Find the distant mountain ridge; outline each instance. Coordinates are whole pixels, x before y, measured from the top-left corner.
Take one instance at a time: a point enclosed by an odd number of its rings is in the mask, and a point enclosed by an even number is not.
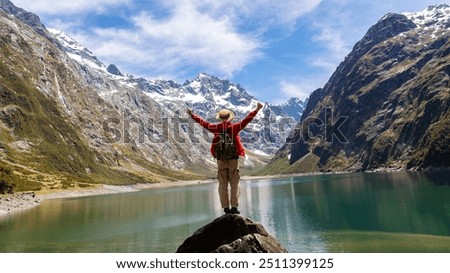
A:
[[[303,112],[308,102],[308,98],[304,101],[303,101],[298,98],[292,97],[294,98],[291,98],[286,102],[280,105],[272,105],[272,111],[276,113],[278,115],[282,113],[285,113],[290,116],[294,118],[295,121],[300,121]]]
[[[450,111],[450,7],[446,5],[432,6],[421,12],[400,14],[388,14],[378,21],[354,47],[352,51],[338,67],[325,86],[312,93],[299,125],[282,148],[278,152],[267,169],[274,173],[330,171],[405,170],[403,169],[418,170],[429,168],[450,167]],[[338,124],[339,118],[345,118],[344,122]]]
[[[195,112],[212,121],[217,111],[224,108],[234,111],[237,119],[244,118],[248,112],[255,108],[258,100],[252,96],[240,85],[205,73],[199,73],[195,79],[187,80],[182,84],[169,80],[159,79],[150,80],[127,74],[122,74],[118,68],[112,64],[107,67],[97,59],[95,55],[62,31],[49,29],[52,34],[60,43],[64,51],[73,59],[91,71],[90,73],[96,74],[95,78],[109,78],[126,87],[136,88],[158,103],[166,110],[167,114],[173,116],[180,115],[187,107],[192,108]],[[297,98],[291,98],[286,104],[278,106],[268,104],[264,111],[256,117],[256,123],[251,123],[244,134],[249,140],[246,146],[250,151],[272,155],[279,149],[293,127],[300,117],[306,104]],[[276,121],[284,118],[283,129],[278,127]],[[109,99],[106,93],[102,97]],[[114,100],[113,104],[120,104]]]

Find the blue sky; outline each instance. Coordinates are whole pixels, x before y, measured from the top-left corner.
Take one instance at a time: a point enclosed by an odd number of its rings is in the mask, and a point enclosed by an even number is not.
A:
[[[39,15],[46,26],[63,30],[92,51],[106,65],[114,62],[122,72],[149,78],[162,78],[182,83],[187,79],[192,79],[201,71],[238,83],[261,101],[280,103],[293,96],[304,99],[314,90],[324,85],[339,64],[372,25],[389,12],[408,12],[421,11],[434,4],[450,4],[450,0],[412,0],[406,1],[384,0],[373,1],[363,0],[286,0],[282,1],[256,0],[101,0],[56,1],[51,0],[12,0],[14,4]]]

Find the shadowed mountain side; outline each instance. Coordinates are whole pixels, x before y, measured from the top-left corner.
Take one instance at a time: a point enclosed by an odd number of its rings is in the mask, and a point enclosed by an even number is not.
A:
[[[177,249],[176,253],[203,253],[210,252],[233,253],[286,253],[287,251],[274,237],[269,234],[261,224],[242,216],[234,214],[226,214],[195,231],[193,235],[186,239]]]
[[[300,122],[296,128],[262,174],[388,170],[425,170],[431,168],[450,168],[450,109],[450,5],[430,6],[422,12],[401,14],[388,14],[378,21],[357,44],[337,69],[325,85],[312,93]]]

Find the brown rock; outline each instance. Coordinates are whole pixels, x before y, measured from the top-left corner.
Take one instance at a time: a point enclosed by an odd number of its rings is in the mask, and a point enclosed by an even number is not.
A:
[[[283,253],[287,252],[275,238],[269,234],[261,224],[240,215],[230,214],[226,214],[195,231],[193,235],[185,240],[181,246],[177,249],[176,253],[204,253],[208,252],[249,253]]]

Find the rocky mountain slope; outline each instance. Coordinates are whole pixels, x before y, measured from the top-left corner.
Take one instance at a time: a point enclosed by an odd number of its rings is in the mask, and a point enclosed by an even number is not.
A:
[[[204,175],[212,175],[215,164],[209,153],[210,136],[186,117],[185,108],[191,107],[198,113],[212,120],[215,112],[224,107],[231,108],[239,119],[256,105],[256,98],[252,97],[240,86],[203,73],[193,80],[180,84],[167,80],[148,80],[121,73],[114,65],[106,66],[97,59],[94,54],[62,32],[46,29],[37,16],[14,6],[10,1],[0,0],[0,61],[0,179],[17,185],[16,190],[87,186],[91,183],[129,183],[198,178]],[[283,111],[273,112],[270,105],[242,135],[253,140],[253,146],[247,146],[249,157],[243,160],[243,166],[249,168],[264,164],[283,143],[291,128],[295,125],[294,119]],[[283,120],[283,128],[270,128],[277,120]]]
[[[410,169],[417,170],[433,167],[450,167],[450,8],[447,4],[430,7],[419,13],[388,14],[378,21],[354,47],[352,51],[338,67],[325,86],[312,93],[300,123],[285,145],[280,149],[266,171],[272,173],[280,173],[324,171],[361,171],[385,169]]]
[[[40,31],[36,31],[36,24],[25,22],[3,11],[14,11],[14,7],[9,1],[2,1],[0,14],[0,179],[10,184],[16,184],[16,190],[25,190],[47,188],[61,188],[79,186],[87,186],[91,183],[113,183],[117,184],[193,178],[198,176],[188,170],[170,168],[179,163],[175,159],[171,167],[159,158],[168,144],[142,147],[137,140],[133,120],[128,128],[120,130],[115,126],[124,116],[124,112],[118,105],[114,105],[100,96],[99,91],[103,86],[91,84],[96,80],[77,63],[70,58],[47,30],[37,26]],[[126,90],[112,80],[105,80],[103,84],[122,91],[115,96],[123,102],[123,107],[130,106],[130,120],[134,112],[145,112],[149,118],[159,118],[163,114],[158,104],[134,88]],[[170,146],[172,157],[186,159],[187,150],[174,140]],[[121,138],[128,137],[128,142],[117,138],[119,133]],[[24,10],[16,9],[17,13],[24,14]]]

